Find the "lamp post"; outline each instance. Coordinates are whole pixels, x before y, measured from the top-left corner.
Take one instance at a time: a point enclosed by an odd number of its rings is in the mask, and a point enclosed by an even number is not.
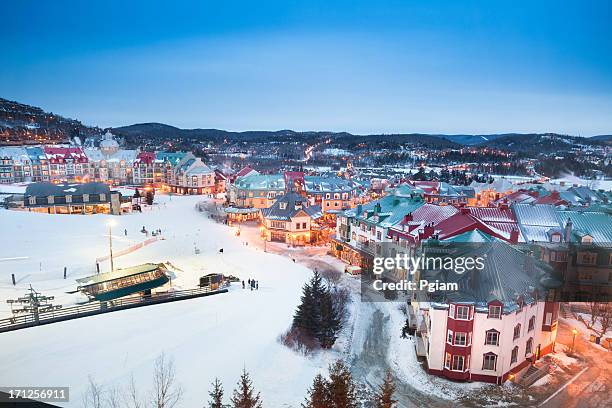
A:
[[[110,271],[114,273],[114,262],[113,258],[112,239],[112,227],[115,223],[115,221],[113,220],[109,220],[107,224],[108,225],[109,235],[109,244],[110,264]]]
[[[262,241],[263,239],[264,247],[264,252],[267,252],[267,241],[265,233],[265,228],[263,226],[260,228],[261,234],[260,234]]]
[[[576,337],[578,333],[578,329],[577,331],[575,328],[573,329],[572,330],[573,337],[571,350],[572,354],[574,352],[575,344]]]

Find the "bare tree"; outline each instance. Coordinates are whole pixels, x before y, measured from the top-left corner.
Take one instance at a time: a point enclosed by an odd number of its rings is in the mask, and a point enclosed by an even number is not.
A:
[[[183,392],[181,386],[177,383],[173,360],[167,358],[163,352],[155,361],[154,370],[154,377],[153,402],[155,408],[172,408],[176,406],[181,399]]]
[[[86,391],[83,395],[83,408],[102,408],[103,404],[103,390],[101,386],[95,382],[92,376],[88,376],[88,386]]]
[[[612,302],[606,302],[601,304],[599,318],[599,322],[601,326],[600,336],[605,336],[607,332],[612,326]]]
[[[143,406],[137,391],[135,382],[133,374],[132,374],[126,391],[124,395],[124,406],[131,408],[142,408]]]
[[[592,329],[595,325],[599,317],[602,304],[599,302],[595,301],[591,301],[588,303],[588,307],[590,312],[590,320],[588,321],[585,320],[585,323],[589,329]]]
[[[110,388],[105,394],[105,407],[110,408],[123,408],[124,406],[122,403],[122,395],[119,389],[117,388]]]

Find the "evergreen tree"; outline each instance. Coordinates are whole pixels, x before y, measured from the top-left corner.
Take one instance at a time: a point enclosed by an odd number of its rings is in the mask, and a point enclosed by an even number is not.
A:
[[[331,348],[335,342],[338,336],[338,333],[341,328],[341,322],[339,317],[339,313],[333,302],[332,296],[328,289],[324,291],[320,304],[321,316],[321,321],[317,338],[318,338],[322,348],[327,349]]]
[[[262,408],[262,401],[259,391],[255,396],[255,391],[253,387],[252,381],[246,369],[244,369],[236,388],[233,393],[231,400],[233,408]]]
[[[413,180],[419,181],[423,181],[427,179],[427,177],[425,173],[424,167],[420,167],[416,174],[413,176]]]
[[[152,205],[154,200],[154,191],[151,190],[146,192],[145,198],[148,205]]]
[[[304,285],[301,303],[298,307],[294,316],[293,326],[304,330],[313,337],[318,337],[321,323],[321,309],[320,304],[325,288],[321,275],[315,270],[310,282]]]
[[[357,408],[358,406],[356,391],[356,387],[354,383],[350,372],[342,360],[338,360],[330,366],[330,376],[328,388],[330,395],[330,401],[329,408]]]
[[[210,400],[208,404],[208,408],[224,408],[227,406],[222,403],[224,393],[222,385],[218,379],[219,378],[215,378],[215,381],[212,383],[213,389],[210,393],[209,391]]]
[[[327,408],[331,405],[330,397],[327,380],[319,373],[314,379],[312,387],[308,390],[308,397],[306,398],[306,402],[301,406],[304,408]]]
[[[343,305],[335,301],[333,296],[329,289],[325,284],[321,275],[315,270],[311,279],[308,283],[304,285],[300,304],[297,309],[294,315],[293,324],[293,329],[299,329],[307,336],[318,341],[321,347],[326,348],[331,348],[335,342],[342,327],[341,318]]]
[[[375,396],[374,404],[375,408],[395,408],[397,401],[393,399],[393,395],[396,389],[393,378],[390,372],[388,370],[382,383],[379,387],[379,389]]]

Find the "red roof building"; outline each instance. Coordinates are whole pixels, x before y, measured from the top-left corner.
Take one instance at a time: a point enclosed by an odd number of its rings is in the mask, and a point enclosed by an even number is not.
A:
[[[560,195],[559,191],[552,191],[550,195],[542,196],[535,199],[534,202],[536,204],[548,204],[556,206],[564,205],[566,206],[570,204],[565,200],[560,197]]]
[[[155,153],[151,152],[140,152],[137,156],[133,166],[137,166],[141,164],[152,165],[155,159]]]
[[[88,163],[88,159],[81,147],[44,147],[44,152],[50,164],[78,163]]]

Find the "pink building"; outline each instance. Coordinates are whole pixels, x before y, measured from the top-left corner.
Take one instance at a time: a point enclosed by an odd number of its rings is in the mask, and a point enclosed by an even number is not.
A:
[[[456,278],[460,290],[446,294],[444,299],[413,302],[410,306],[410,314],[416,321],[417,354],[425,358],[429,373],[456,380],[479,381],[501,384],[511,375],[518,378],[544,355],[554,350],[557,331],[558,303],[547,302],[544,294],[551,289],[550,284],[557,286],[553,279],[543,279],[550,271],[530,256],[503,242],[475,230],[458,237],[456,242],[465,243],[466,239],[473,240],[476,233],[481,235],[476,253],[485,256],[485,268],[477,272],[466,273]],[[549,287],[541,286],[543,281],[548,283]]]

